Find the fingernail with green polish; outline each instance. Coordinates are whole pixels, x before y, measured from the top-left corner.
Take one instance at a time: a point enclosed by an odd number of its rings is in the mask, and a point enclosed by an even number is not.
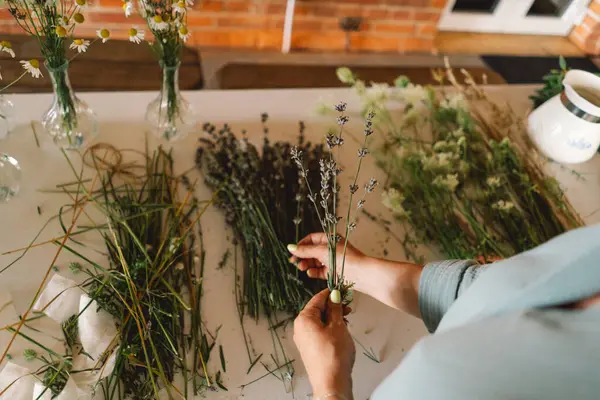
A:
[[[288,244],[287,247],[288,251],[293,252],[297,250],[298,246],[294,244]]]

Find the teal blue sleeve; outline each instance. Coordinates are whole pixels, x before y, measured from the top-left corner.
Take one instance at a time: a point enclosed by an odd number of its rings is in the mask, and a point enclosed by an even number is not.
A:
[[[454,302],[476,279],[485,268],[472,260],[448,260],[430,263],[425,266],[420,277],[419,290],[419,305],[422,318],[429,332],[432,333],[436,330],[438,325],[446,312]]]

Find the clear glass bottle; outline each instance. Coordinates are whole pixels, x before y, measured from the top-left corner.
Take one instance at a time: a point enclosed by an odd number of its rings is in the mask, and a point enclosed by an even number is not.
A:
[[[8,202],[13,197],[17,195],[20,189],[21,177],[21,169],[17,160],[7,154],[0,152],[0,204]]]
[[[159,96],[148,105],[145,119],[151,132],[158,137],[170,141],[176,141],[182,139],[195,129],[198,120],[195,112],[192,106],[181,95],[179,87],[179,75],[180,61],[174,66],[167,66],[161,60],[162,75],[163,79],[162,86]]]
[[[85,146],[97,133],[97,119],[95,114],[91,108],[84,102],[77,98],[71,86],[68,74],[69,63],[67,62],[57,68],[52,68],[46,62],[46,67],[51,78],[54,92],[54,99],[52,105],[42,118],[42,124],[47,133],[52,137],[54,142],[62,148],[71,149],[76,149]]]
[[[0,140],[6,139],[9,134],[14,128],[15,123],[14,118],[14,104],[4,96],[0,94]]]

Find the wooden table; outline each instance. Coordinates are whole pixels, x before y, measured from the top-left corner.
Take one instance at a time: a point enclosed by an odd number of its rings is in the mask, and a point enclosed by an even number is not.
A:
[[[8,153],[20,160],[23,170],[23,183],[20,195],[7,205],[0,205],[0,253],[27,245],[50,216],[56,214],[60,205],[70,203],[64,195],[43,193],[39,189],[52,189],[55,185],[74,180],[65,158],[40,131],[41,147],[36,146],[31,126],[31,120],[38,120],[52,100],[49,94],[11,95],[16,107],[18,127],[6,141],[0,142],[0,150]],[[358,100],[350,89],[309,89],[303,90],[212,91],[190,92],[184,95],[196,106],[202,120],[218,124],[228,122],[237,133],[243,128],[248,129],[251,139],[257,143],[261,140],[260,112],[270,113],[271,139],[295,140],[298,119],[306,121],[308,139],[320,140],[328,128],[336,123],[333,117],[314,116],[313,111],[318,100],[323,99],[333,104],[341,100],[347,101],[352,112],[359,111]],[[230,392],[211,392],[206,395],[208,399],[243,399],[270,400],[293,398],[276,378],[269,376],[242,390],[239,386],[265,374],[263,367],[257,367],[247,376],[248,363],[239,326],[233,289],[234,275],[231,268],[216,270],[216,266],[222,255],[231,244],[226,239],[230,234],[219,211],[213,208],[202,219],[208,251],[204,304],[204,320],[213,329],[222,324],[219,341],[223,345],[228,366],[224,381]],[[377,364],[365,357],[359,349],[354,376],[356,399],[365,400],[380,381],[395,368],[412,345],[426,333],[421,321],[385,306],[364,295],[357,295],[354,304],[355,312],[350,318],[350,330],[366,347],[371,347],[383,361]],[[157,93],[85,93],[81,95],[99,115],[101,132],[97,140],[107,142],[121,148],[143,149],[145,138],[143,120],[146,105]],[[0,277],[0,296],[11,293],[18,313],[26,309],[56,250],[52,245],[34,249]],[[600,157],[575,168],[585,179],[580,179],[566,168],[551,164],[550,169],[567,189],[573,203],[589,223],[600,221],[600,213],[592,214],[600,206]],[[375,224],[363,217],[352,239],[366,254],[382,257],[385,249],[390,259],[405,259],[401,247]],[[492,97],[512,103],[516,110],[527,110],[531,86],[499,86],[489,88]],[[173,147],[177,172],[193,168],[195,150],[201,129]],[[246,325],[256,351],[270,354],[271,344],[266,322],[255,324],[248,320]],[[295,364],[294,386],[296,399],[308,399],[311,391],[302,365],[298,360]],[[377,194],[367,201],[367,210],[390,219]],[[284,345],[290,357],[299,360],[289,327],[285,334]],[[38,241],[61,235],[61,229],[55,220],[42,233]],[[383,174],[375,168],[372,158],[368,159],[363,175],[364,180],[371,175],[383,180]],[[342,164],[350,165],[355,158],[355,145],[349,141],[341,160]],[[72,277],[66,265],[73,259],[64,251],[57,263],[61,274]],[[90,235],[83,240],[101,250],[103,246],[100,238]],[[351,132],[360,133],[361,120],[354,118],[350,126]],[[0,268],[4,267],[18,255],[0,256]],[[201,199],[210,197],[210,191],[201,184],[197,194]],[[25,344],[19,341],[13,353],[18,355]],[[220,357],[213,355],[211,362],[218,368]],[[101,255],[94,254],[94,261],[107,263]],[[0,335],[0,350],[4,349],[6,336]],[[160,143],[151,137],[149,143],[151,148]],[[401,226],[396,226],[393,233],[402,234]],[[195,170],[190,177],[202,179]],[[425,253],[428,259],[434,259],[436,255]],[[73,161],[78,159],[77,154],[70,154]],[[40,217],[37,211],[38,205],[43,213]],[[24,363],[17,356],[15,362]],[[0,327],[9,321],[0,321]]]

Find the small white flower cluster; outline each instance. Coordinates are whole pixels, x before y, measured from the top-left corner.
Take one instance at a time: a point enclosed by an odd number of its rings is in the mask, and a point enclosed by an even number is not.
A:
[[[426,156],[422,158],[423,168],[430,171],[442,169],[449,169],[459,157],[458,154],[450,152],[445,152],[441,153],[435,153],[430,156]]]
[[[515,207],[514,203],[510,201],[500,200],[499,201],[493,204],[492,203],[492,208],[501,211],[505,211],[507,212],[515,208]]]
[[[440,103],[440,108],[451,109],[455,110],[460,109],[466,110],[468,108],[466,100],[462,93],[455,93],[443,99]]]
[[[407,213],[403,206],[403,203],[405,199],[404,196],[396,189],[392,188],[382,193],[382,202],[384,206],[391,210],[395,217],[402,217],[407,216]]]
[[[495,177],[488,177],[486,181],[487,185],[491,187],[492,188],[496,188],[501,186],[501,178],[497,176],[493,176]]]
[[[444,176],[438,176],[432,181],[433,185],[449,190],[450,192],[454,192],[456,188],[459,184],[458,174],[448,174]]]

